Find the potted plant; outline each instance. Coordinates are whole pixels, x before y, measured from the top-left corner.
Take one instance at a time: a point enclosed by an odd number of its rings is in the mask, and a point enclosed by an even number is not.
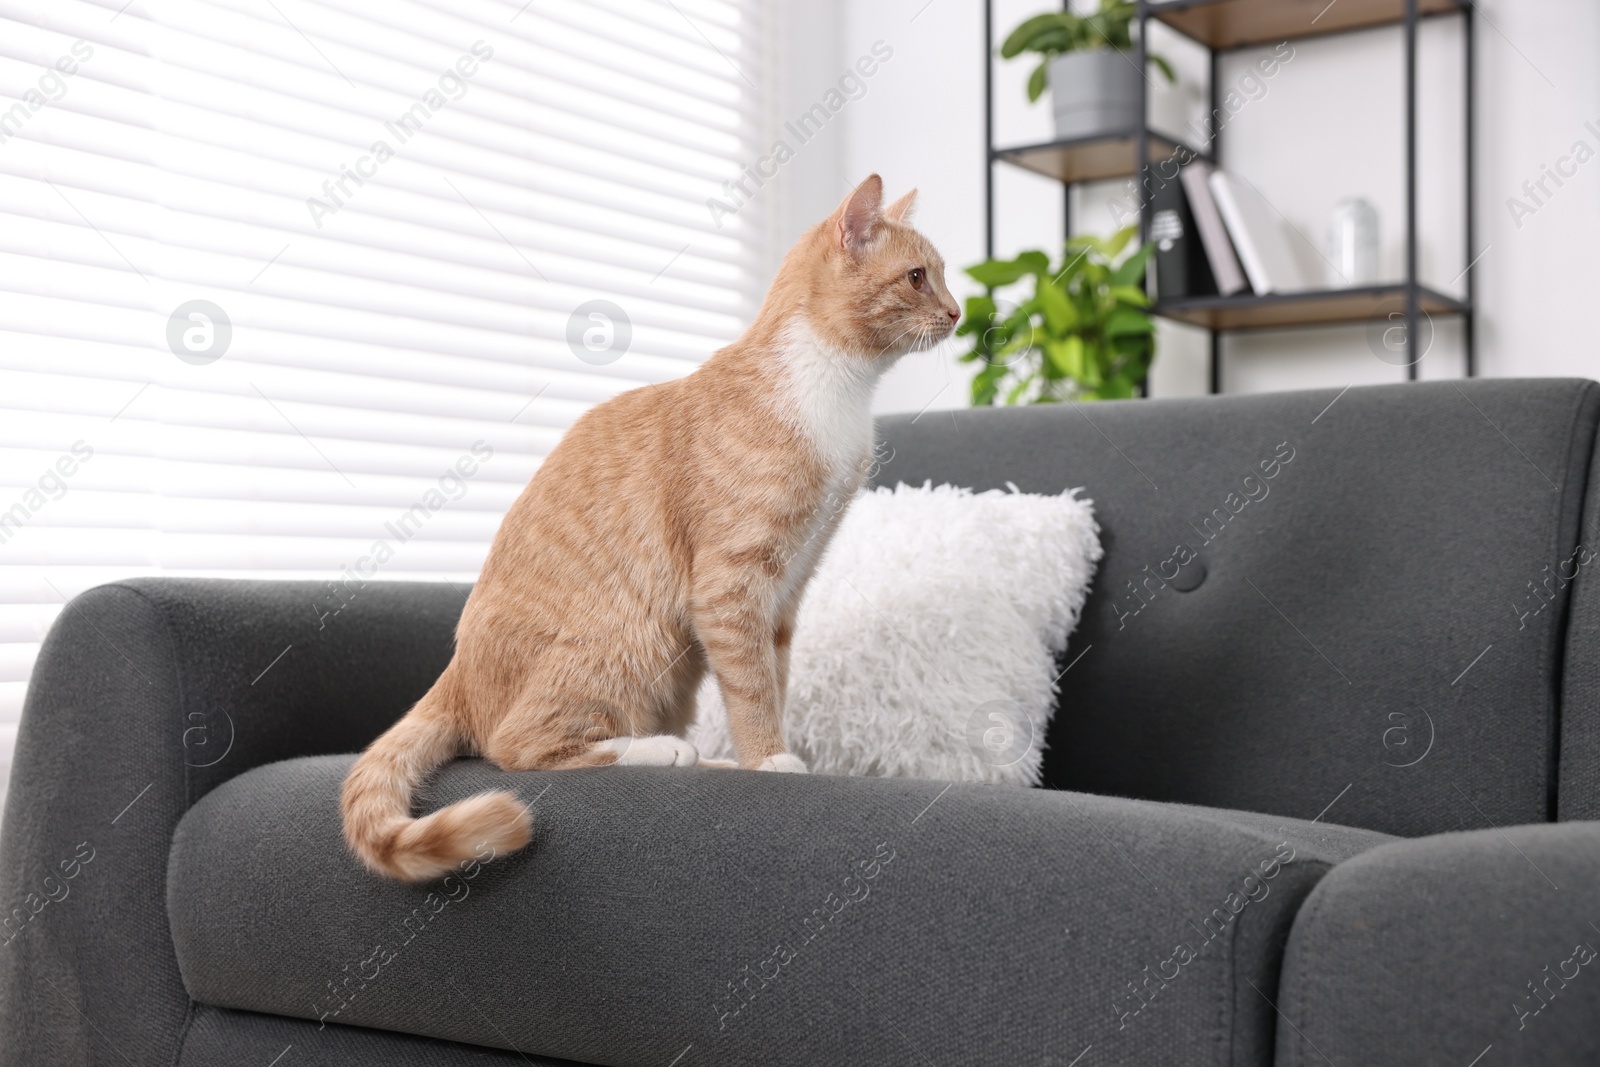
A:
[[[1038,54],[1042,60],[1027,80],[1029,101],[1037,101],[1049,84],[1058,141],[1132,131],[1143,125],[1139,79],[1146,76],[1132,56],[1132,25],[1137,6],[1128,0],[1101,0],[1097,12],[1083,17],[1064,10],[1049,12],[1026,19],[1004,41],[999,54],[1009,60],[1025,52]],[[1151,54],[1146,58],[1160,69],[1170,83],[1176,76],[1168,60]]]
[[[987,260],[966,269],[969,276],[985,286],[985,294],[969,297],[957,335],[972,337],[972,349],[958,357],[961,362],[983,362],[971,386],[973,406],[1101,399],[1132,398],[1146,379],[1154,353],[1153,322],[1145,310],[1150,304],[1143,286],[1147,262],[1155,246],[1148,243],[1130,254],[1125,250],[1138,230],[1130,225],[1107,238],[1077,236],[1065,243],[1062,265],[1055,267],[1043,251],[1026,251],[1011,260]],[[1018,306],[996,296],[996,289],[1032,279],[1032,294]]]

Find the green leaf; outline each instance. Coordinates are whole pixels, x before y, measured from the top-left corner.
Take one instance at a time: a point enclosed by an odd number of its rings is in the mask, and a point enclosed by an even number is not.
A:
[[[1032,346],[1034,333],[1033,310],[1025,307],[1016,311],[1002,322],[996,324],[987,335],[989,344],[994,348],[996,356],[1008,355],[1025,350]]]
[[[1005,358],[1007,365],[1017,362],[1008,358],[1020,352],[1025,352],[1033,347],[1032,332],[1031,328],[1020,330],[1005,339],[995,350],[993,354],[994,358],[999,359]]]
[[[1085,30],[1084,35],[1086,48],[1091,49],[1105,47],[1117,48],[1117,44],[1113,36],[1116,32],[1116,28],[1112,25],[1102,12],[1084,19]]]
[[[1111,313],[1105,323],[1105,334],[1109,338],[1152,333],[1155,325],[1150,318],[1142,312],[1131,308],[1118,308]]]
[[[1022,252],[1015,261],[1020,264],[1025,264],[1029,272],[1036,275],[1048,275],[1050,271],[1049,258],[1046,253],[1036,250]]]
[[[1043,252],[1030,251],[1023,253],[1013,260],[987,260],[967,268],[966,273],[975,280],[989,288],[1007,285],[1031,274],[1040,274],[1048,271],[1048,258]]]
[[[1142,246],[1111,273],[1110,281],[1113,286],[1132,286],[1142,282],[1144,278],[1148,261],[1156,247],[1153,243]]]
[[[1147,54],[1147,61],[1157,66],[1170,84],[1175,84],[1177,80],[1176,73],[1170,62],[1160,55],[1152,54]]]
[[[1078,321],[1077,312],[1067,295],[1046,277],[1039,277],[1036,286],[1036,298],[1042,311],[1048,331],[1053,335],[1060,336],[1075,326]]]
[[[1004,402],[1009,405],[1015,405],[1021,397],[1032,384],[1033,380],[1031,376],[1020,380],[1008,393]]]
[[[1066,26],[1061,26],[1044,30],[1033,37],[1028,43],[1024,51],[1042,55],[1047,61],[1060,54],[1073,51],[1078,48],[1079,30]]]
[[[1030,103],[1035,102],[1041,97],[1047,86],[1048,61],[1042,63],[1031,72],[1027,85],[1027,92]]]
[[[992,403],[998,391],[998,383],[1008,375],[1008,367],[992,364],[981,369],[971,382],[972,406],[984,406]]]
[[[1084,377],[1084,345],[1082,337],[1074,335],[1063,340],[1046,342],[1044,346],[1047,363],[1055,369],[1058,377],[1078,380]]]
[[[1056,285],[1064,289],[1069,289],[1074,281],[1082,272],[1087,261],[1089,250],[1083,247],[1074,247],[1069,244],[1064,250],[1062,267],[1054,273],[1053,278]]]
[[[1130,225],[1115,232],[1105,242],[1105,254],[1108,259],[1115,259],[1128,245],[1138,232],[1138,226]]]
[[[1108,247],[1105,241],[1096,235],[1078,235],[1068,239],[1065,246],[1065,252],[1069,261],[1077,260],[1081,262],[1088,262],[1091,256],[1105,258],[1109,256]]]
[[[1113,370],[1136,384],[1145,380],[1148,376],[1152,348],[1147,339],[1139,339],[1143,344],[1136,343],[1136,339],[1128,338],[1121,338],[1113,341],[1112,346],[1118,358]]]
[[[1123,376],[1115,376],[1106,380],[1099,388],[1100,397],[1104,399],[1131,399],[1135,394],[1135,384]]]
[[[1118,301],[1125,304],[1129,304],[1139,307],[1148,307],[1151,302],[1144,290],[1131,286],[1113,285],[1110,290],[1110,295]]]
[[[1003,58],[1010,59],[1028,50],[1034,50],[1033,43],[1035,39],[1052,30],[1058,31],[1076,22],[1076,17],[1062,12],[1049,12],[1028,18],[1011,32],[1001,46],[1000,54]]]
[[[1091,387],[1098,387],[1102,380],[1104,365],[1104,355],[1099,345],[1086,339],[1083,343],[1084,352],[1083,363],[1083,372],[1079,379],[1084,384]]]
[[[1027,270],[1013,261],[989,260],[969,267],[965,272],[976,281],[985,286],[992,288],[1010,284],[1029,274]]]

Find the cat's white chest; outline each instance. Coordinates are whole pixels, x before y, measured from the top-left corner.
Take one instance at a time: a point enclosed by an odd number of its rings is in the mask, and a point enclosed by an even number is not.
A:
[[[804,323],[791,325],[779,353],[785,375],[779,399],[785,416],[805,439],[823,468],[824,482],[820,498],[815,502],[785,574],[780,602],[799,592],[825,546],[827,533],[865,479],[875,440],[870,402],[883,369],[879,363],[828,349]]]
[[[823,465],[831,489],[857,475],[869,458],[873,441],[871,401],[883,368],[878,361],[863,359],[830,349],[802,322],[789,326],[778,352],[784,376],[780,402],[784,413],[806,439]]]

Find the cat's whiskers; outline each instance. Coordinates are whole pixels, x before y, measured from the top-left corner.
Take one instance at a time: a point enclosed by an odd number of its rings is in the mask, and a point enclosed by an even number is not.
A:
[[[877,358],[883,356],[902,337],[918,328],[919,323],[914,322],[898,334],[880,349],[873,358]]]
[[[942,337],[935,337],[936,323],[924,321],[917,325],[918,334],[912,350],[926,352],[935,350],[946,341],[953,337],[953,332],[948,332]]]
[[[934,349],[952,336],[954,332],[948,333],[943,337],[936,338],[935,334],[940,324],[918,317],[894,339],[897,340],[909,333],[915,333],[910,351],[929,351]],[[885,351],[890,346],[885,346]],[[890,345],[895,343],[891,340]]]

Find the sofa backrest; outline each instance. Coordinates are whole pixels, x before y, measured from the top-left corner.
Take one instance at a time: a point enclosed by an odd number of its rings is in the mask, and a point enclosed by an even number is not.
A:
[[[1053,493],[1081,485],[1095,502],[1105,551],[1082,621],[1064,658],[1059,707],[1047,739],[1046,786],[1313,818],[1405,835],[1553,820],[1557,812],[1565,641],[1574,569],[1585,541],[1580,532],[1600,413],[1600,385],[1580,380],[1474,380],[1245,396],[929,412],[880,419],[881,484],[932,482]],[[1592,671],[1588,696],[1566,714],[1595,726],[1600,680]]]
[[[1577,544],[1554,568],[1554,584],[1571,598],[1563,656],[1560,707],[1558,813],[1560,820],[1600,820],[1600,439],[1596,439]]]

